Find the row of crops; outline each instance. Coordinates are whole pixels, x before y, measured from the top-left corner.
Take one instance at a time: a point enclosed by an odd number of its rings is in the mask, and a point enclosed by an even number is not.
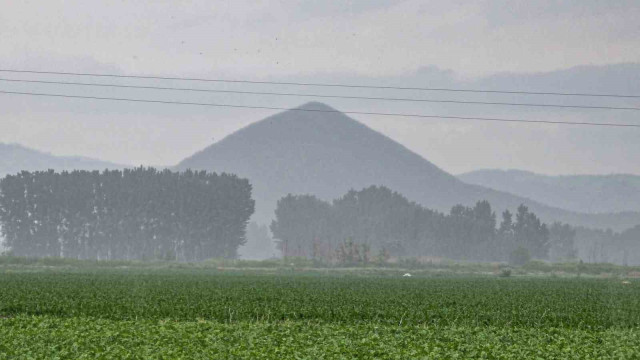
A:
[[[29,272],[0,273],[0,358],[51,358],[53,353],[64,354],[61,358],[93,357],[106,354],[114,358],[130,357],[135,358],[314,358],[409,358],[475,357],[520,358],[536,355],[549,358],[597,358],[611,356],[617,358],[640,358],[640,283],[608,279],[514,278],[476,277],[383,277],[348,275],[228,273],[209,270],[142,271],[138,270]]]
[[[113,271],[96,273],[30,273],[1,274],[0,279],[0,314],[8,315],[23,314],[65,317],[86,316],[116,320],[149,319],[191,320],[204,319],[222,322],[249,321],[268,322],[290,320],[310,320],[334,323],[368,322],[385,324],[422,325],[442,325],[552,327],[599,329],[614,327],[630,328],[640,326],[640,283],[623,284],[619,281],[604,280],[488,278],[386,278],[374,277],[291,275],[213,275],[209,272],[132,273]]]
[[[402,327],[371,324],[322,324],[303,322],[223,324],[209,321],[181,322],[141,320],[135,321],[118,321],[98,319],[18,316],[0,321],[0,359],[276,359],[479,359],[640,359],[640,332],[629,330],[588,331],[571,329],[542,329],[507,327]]]

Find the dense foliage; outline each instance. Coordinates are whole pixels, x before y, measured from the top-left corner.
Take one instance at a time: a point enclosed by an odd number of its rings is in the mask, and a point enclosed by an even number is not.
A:
[[[265,358],[282,359],[393,358],[402,359],[425,358],[603,358],[632,359],[640,356],[640,285],[636,280],[626,284],[617,279],[562,279],[475,277],[403,278],[399,276],[322,276],[310,273],[253,274],[190,270],[172,271],[113,270],[51,273],[1,273],[0,282],[0,358]]]
[[[480,201],[474,207],[454,206],[448,215],[427,209],[384,187],[373,186],[359,191],[353,190],[330,204],[309,195],[288,195],[279,201],[271,227],[274,237],[279,240],[280,248],[285,256],[300,256],[332,260],[344,253],[343,248],[357,249],[360,258],[372,258],[386,254],[401,256],[438,256],[456,259],[491,260],[508,260],[513,252],[521,248],[534,258],[545,259],[549,256],[549,249],[556,239],[562,242],[562,246],[555,246],[556,252],[568,257],[572,256],[573,244],[571,235],[556,231],[557,227],[564,229],[560,223],[553,226],[554,233],[523,205],[518,208],[515,217],[508,211],[504,211],[502,221],[498,227],[495,213],[487,201]]]
[[[214,257],[235,257],[237,249],[244,241],[246,224],[254,209],[254,202],[251,198],[251,186],[246,179],[240,179],[234,175],[187,171],[178,173],[167,170],[159,171],[152,168],[137,168],[128,170],[78,171],[57,173],[53,171],[35,172],[23,172],[5,177],[0,183],[0,222],[6,245],[13,254],[21,256],[62,257],[85,259],[157,259],[198,260]]]

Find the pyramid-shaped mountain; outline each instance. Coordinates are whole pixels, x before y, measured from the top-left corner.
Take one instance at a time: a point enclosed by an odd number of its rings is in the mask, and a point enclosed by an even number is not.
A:
[[[579,214],[550,207],[528,199],[478,186],[464,183],[400,144],[322,103],[312,102],[295,109],[277,114],[243,128],[181,162],[175,167],[179,170],[198,169],[219,172],[230,172],[249,179],[253,186],[256,203],[256,220],[264,223],[269,222],[273,215],[277,200],[289,193],[296,194],[312,194],[327,200],[337,198],[351,189],[359,189],[372,185],[384,185],[429,208],[447,211],[457,203],[470,205],[479,200],[488,200],[498,212],[506,208],[515,209],[519,204],[524,203],[546,220],[558,220],[570,223],[595,227],[628,228],[640,222],[640,214],[632,213],[609,215],[593,215]]]

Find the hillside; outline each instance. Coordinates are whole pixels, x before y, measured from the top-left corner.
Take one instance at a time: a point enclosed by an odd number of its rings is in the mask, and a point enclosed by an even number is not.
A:
[[[488,169],[475,171],[459,175],[458,178],[465,182],[507,192],[521,196],[531,198],[552,206],[573,211],[592,213],[601,213],[627,211],[640,211],[640,176],[623,174],[597,175],[547,176],[519,170],[498,170]]]
[[[299,194],[310,193],[327,200],[340,196],[350,189],[359,189],[371,185],[384,185],[429,208],[447,211],[456,203],[471,204],[486,198],[499,211],[505,208],[515,209],[520,203],[525,203],[543,219],[549,221],[556,219],[568,223],[593,227],[610,227],[616,229],[625,229],[640,223],[640,214],[634,213],[607,215],[588,215],[575,213],[547,206],[529,199],[475,185],[466,184],[398,143],[339,112],[318,112],[313,110],[336,110],[323,104],[312,102],[301,106],[299,111],[286,111],[252,124],[230,135],[179,163],[175,169],[182,170],[189,168],[221,172],[232,172],[249,179],[253,185],[256,204],[255,220],[266,223],[272,218],[277,200],[289,193]]]
[[[71,157],[57,156],[31,149],[25,147],[17,144],[6,144],[0,143],[0,177],[4,177],[8,174],[14,174],[23,170],[34,171],[52,169],[59,171],[80,169],[78,170],[99,170],[121,168],[125,166],[94,159],[81,157]]]

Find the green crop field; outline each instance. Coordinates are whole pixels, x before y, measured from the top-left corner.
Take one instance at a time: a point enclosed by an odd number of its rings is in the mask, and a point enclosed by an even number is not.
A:
[[[417,276],[406,278],[395,275],[331,274],[286,272],[269,273],[188,269],[178,270],[126,269],[92,269],[23,271],[0,270],[0,359],[64,358],[215,359],[237,358],[296,359],[370,359],[511,358],[640,359],[640,281],[625,283],[619,279],[603,279],[466,276]]]

